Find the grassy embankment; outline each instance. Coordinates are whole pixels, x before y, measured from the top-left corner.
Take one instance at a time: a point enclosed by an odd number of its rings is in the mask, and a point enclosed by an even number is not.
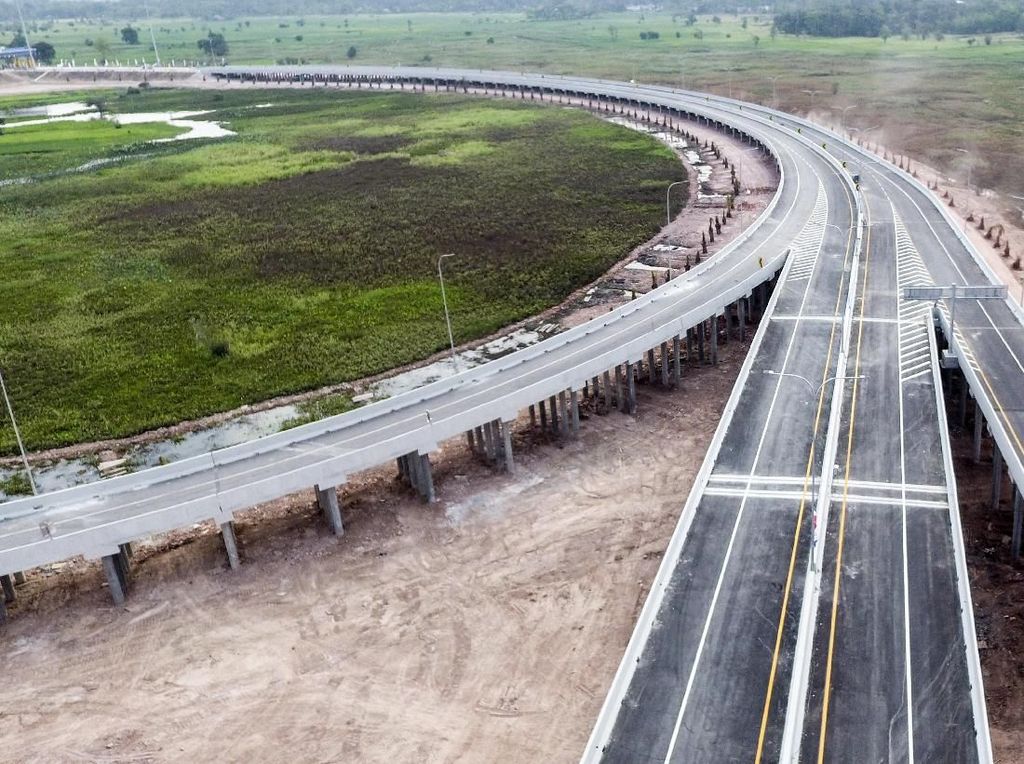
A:
[[[847,114],[847,123],[864,129],[878,126],[869,136],[964,179],[970,162],[975,182],[1011,194],[1024,195],[1024,89],[1020,86],[1024,64],[1024,40],[1015,35],[995,35],[987,46],[983,36],[918,39],[829,39],[770,36],[770,17],[748,15],[746,29],[738,17],[725,17],[718,24],[705,15],[688,27],[683,14],[637,12],[605,15],[577,21],[530,21],[522,14],[409,14],[330,17],[284,18],[242,18],[210,22],[161,19],[156,25],[157,42],[165,59],[197,56],[196,40],[211,29],[226,35],[231,62],[267,62],[289,58],[344,63],[349,46],[357,47],[356,62],[450,65],[583,74],[669,83],[772,104],[773,86],[780,108],[799,113],[817,111],[819,118],[839,117],[835,108],[857,105]],[[56,44],[58,57],[93,58],[96,49],[83,45],[86,38],[117,42],[122,23],[91,25],[62,21],[40,35]],[[111,56],[123,59],[147,55],[148,46],[112,45]],[[657,40],[640,40],[639,33],[659,32]]]
[[[149,144],[144,157],[93,172],[54,177],[0,191],[0,352],[24,436],[31,449],[128,434],[283,394],[362,377],[428,356],[448,344],[435,271],[438,253],[457,252],[445,265],[456,340],[478,337],[556,303],[576,287],[593,279],[660,225],[665,186],[684,172],[669,150],[652,139],[574,111],[461,97],[294,91],[216,92],[165,91],[107,97],[110,108],[129,112],[211,108],[240,135],[222,142]],[[82,158],[75,132],[109,131],[89,149],[108,156],[129,133],[98,123],[51,125],[67,147],[63,168],[75,167]],[[14,128],[0,138],[0,178],[25,172],[25,153],[40,141],[19,139]],[[6,424],[0,431],[0,451],[13,451],[13,434]],[[60,166],[61,151],[50,151],[44,165],[48,172]]]

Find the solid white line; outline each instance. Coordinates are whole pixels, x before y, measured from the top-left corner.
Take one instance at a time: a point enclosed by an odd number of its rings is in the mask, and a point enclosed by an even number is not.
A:
[[[903,382],[901,378],[898,389],[900,446],[901,496],[901,529],[904,624],[905,674],[908,759],[910,764],[914,763],[913,692],[911,669],[910,619],[907,529],[906,460],[904,404],[903,397]],[[885,194],[892,211],[894,230],[894,241],[897,235],[896,229],[897,212],[891,199]],[[897,340],[900,356],[903,352],[903,331],[899,331]],[[896,257],[895,262],[896,275],[898,279],[900,269],[900,258]],[[897,311],[902,301],[901,296],[898,292],[895,296]]]
[[[762,499],[772,499],[799,500],[807,495],[805,491],[777,491],[750,489],[746,490],[714,488],[706,488],[704,494],[709,496]]]
[[[754,482],[758,482],[766,484],[803,485],[805,478],[801,477],[769,476],[729,474],[713,474],[709,479],[709,483],[749,483],[753,479]]]
[[[903,495],[896,497],[873,496],[867,495],[847,494],[847,505],[858,504],[866,504],[891,507],[897,505],[904,507],[912,507],[930,509],[946,509],[948,504],[944,501],[936,501],[921,499],[908,499]],[[832,500],[840,503],[844,497],[840,494],[833,494]]]
[[[946,486],[922,484],[910,484],[892,483],[876,481],[869,481],[851,480],[846,483],[852,487],[872,489],[897,491],[904,487],[911,492],[941,493],[945,494],[947,490]]]

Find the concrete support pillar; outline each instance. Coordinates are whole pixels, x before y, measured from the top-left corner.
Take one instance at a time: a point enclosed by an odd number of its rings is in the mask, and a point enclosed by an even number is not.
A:
[[[10,575],[0,576],[0,585],[2,585],[3,597],[3,601],[7,603],[15,602],[16,596],[13,580]]]
[[[466,432],[467,442],[468,447],[471,453],[476,453],[476,448],[474,438],[474,431],[471,429]]]
[[[501,423],[501,428],[503,439],[503,443],[504,467],[506,472],[511,475],[515,473],[515,469],[511,437],[512,435],[512,421],[505,421]]]
[[[626,396],[626,411],[630,414],[634,414],[637,408],[636,397],[636,386],[635,371],[632,363],[627,363],[625,366],[626,383],[627,387]]]
[[[711,363],[716,366],[718,362],[718,347],[719,323],[717,315],[710,319],[710,347]]]
[[[993,448],[992,496],[991,506],[993,510],[997,509],[999,505],[1001,497],[1003,467],[1001,454],[998,445],[994,443]]]
[[[7,619],[7,611],[6,604],[2,598],[0,598],[0,625],[6,623]]]
[[[103,556],[102,561],[103,566],[106,576],[110,593],[115,605],[124,605],[127,587],[124,573],[121,569],[120,554],[115,554]]]
[[[726,305],[723,312],[725,327],[725,331],[721,337],[721,345],[727,345],[729,336],[731,330],[732,312],[732,305]],[[717,319],[712,323],[716,329],[718,324]]]
[[[698,359],[700,363],[705,363],[705,322],[703,321],[698,324],[697,329]]]
[[[973,459],[975,464],[980,463],[981,455],[982,438],[984,427],[984,417],[980,408],[980,404],[975,399],[974,424],[973,451]]]
[[[629,410],[625,395],[624,382],[625,371],[622,364],[615,366],[615,399],[616,405],[619,411],[625,413]]]
[[[540,426],[542,431],[547,431],[547,419],[546,404],[542,399],[538,404],[540,419]]]
[[[229,521],[219,525],[230,568],[236,571],[240,566],[240,560],[234,528],[233,521]]]
[[[532,403],[529,407],[530,424],[532,428],[536,428],[537,420],[536,408]]]
[[[487,421],[482,427],[484,442],[484,456],[486,460],[492,463],[496,461],[496,445],[492,423]]]
[[[579,400],[577,391],[571,389],[570,394],[571,428],[574,437],[578,436],[580,429]]]
[[[25,575],[23,571],[18,571],[13,574],[14,583],[18,585],[23,585],[26,581]]]
[[[1022,525],[1024,525],[1024,497],[1022,497],[1020,486],[1014,486],[1013,497],[1013,519],[1011,543],[1011,555],[1013,560],[1017,561],[1020,557],[1022,537]]]
[[[647,351],[648,380],[651,385],[654,385],[656,381],[656,375],[655,352],[653,348]]]
[[[604,392],[604,402],[606,411],[610,411],[612,407],[612,389],[610,372],[606,370],[603,372]]]
[[[569,415],[567,397],[566,391],[562,390],[558,394],[559,411],[560,417],[559,435],[563,436],[567,436],[569,432]]]
[[[745,341],[746,327],[746,298],[739,298],[737,301],[737,313],[739,328],[739,337],[741,342]]]
[[[681,351],[680,335],[673,336],[673,382],[675,387],[678,388],[681,383],[681,361],[680,357]]]
[[[687,348],[687,363],[691,365],[694,355],[694,331],[692,328],[687,330],[686,336]]]
[[[557,435],[559,432],[559,420],[556,396],[552,395],[549,399],[549,405],[551,417],[551,433]]]
[[[668,387],[669,381],[669,361],[668,346],[667,342],[662,342],[660,347],[661,353],[661,382],[664,387]]]
[[[431,464],[428,454],[418,454],[419,461],[420,495],[422,500],[426,503],[435,503],[436,497]]]
[[[966,426],[967,409],[968,401],[968,384],[965,376],[961,373],[958,380],[959,384],[958,417],[959,426],[962,428]]]
[[[596,403],[599,398],[599,378],[600,377],[596,376],[592,378],[591,382],[590,399]]]
[[[322,489],[318,484],[315,488],[318,506],[323,513],[328,526],[333,534],[337,536],[343,535],[344,531],[336,487],[330,486]]]

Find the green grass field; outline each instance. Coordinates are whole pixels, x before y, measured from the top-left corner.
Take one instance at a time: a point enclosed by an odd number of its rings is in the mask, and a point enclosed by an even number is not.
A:
[[[601,273],[660,225],[666,184],[684,175],[672,152],[652,139],[576,111],[459,96],[288,90],[226,92],[153,90],[132,95],[104,93],[111,111],[210,109],[239,136],[218,141],[134,145],[109,141],[103,123],[55,123],[53,140],[19,138],[13,128],[0,137],[0,173],[25,172],[26,152],[48,144],[45,173],[77,166],[87,145],[105,157],[126,151],[130,160],[88,173],[52,175],[37,182],[0,190],[0,356],[26,441],[34,449],[133,433],[284,394],[358,378],[423,358],[448,345],[435,267],[439,253],[457,252],[444,266],[457,341],[478,337],[548,307]],[[13,433],[0,428],[0,451],[13,451]],[[120,142],[128,127],[110,131]]]
[[[1024,39],[1015,35],[995,35],[990,46],[979,35],[970,46],[966,37],[915,39],[825,39],[770,35],[770,18],[749,15],[745,29],[739,17],[724,17],[720,24],[703,15],[693,27],[685,25],[684,14],[636,12],[604,15],[577,21],[532,21],[523,14],[420,14],[364,15],[297,18],[248,18],[211,22],[157,20],[156,40],[165,59],[196,58],[196,41],[210,29],[226,35],[231,63],[267,62],[284,59],[344,63],[349,46],[357,47],[356,63],[446,65],[583,74],[681,85],[771,104],[775,93],[779,107],[799,113],[815,110],[822,118],[839,114],[832,109],[856,105],[848,114],[848,124],[874,129],[870,136],[964,178],[970,161],[976,181],[1007,193],[1024,195],[1024,134],[1020,122],[1024,111]],[[122,23],[99,26],[64,21],[38,34],[56,45],[58,57],[92,60],[97,48],[84,46],[85,38],[108,41],[112,58],[141,58],[149,47],[116,45]],[[659,32],[658,40],[640,40],[640,32]]]

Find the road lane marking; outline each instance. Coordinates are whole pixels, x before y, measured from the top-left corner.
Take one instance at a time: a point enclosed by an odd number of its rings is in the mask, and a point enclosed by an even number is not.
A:
[[[864,322],[860,321],[858,328],[857,350],[855,360],[853,387],[851,397],[851,412],[847,443],[843,496],[841,505],[836,558],[834,576],[833,595],[829,633],[818,749],[817,764],[823,764],[831,690],[831,683],[843,553],[852,461],[852,456],[858,397],[863,340]],[[861,290],[861,317],[863,317],[868,300],[867,287],[871,255],[871,236],[870,207],[866,206],[867,232],[865,244],[865,260],[864,275]]]
[[[790,595],[792,591],[803,521],[806,510],[807,483],[811,478],[816,450],[817,435],[824,406],[826,384],[830,371],[835,344],[835,335],[839,323],[833,320],[829,338],[829,349],[824,367],[812,432],[812,439],[805,470],[804,483],[791,549],[790,558],[779,617],[768,682],[764,700],[755,756],[755,764],[760,764],[763,756],[772,699],[787,615]],[[834,316],[838,317],[841,310],[844,287],[846,286],[846,268],[854,245],[854,219],[856,204],[844,185],[851,215],[851,225],[848,234],[841,278],[837,294]],[[851,290],[856,285],[850,284]]]
[[[696,652],[680,704],[664,761],[669,764],[680,733],[682,722],[693,687],[698,667],[706,644],[712,618],[714,614],[746,505],[745,498],[740,504],[723,560],[716,584],[704,623]],[[751,468],[751,475],[755,474],[769,430],[768,425],[772,418],[784,378],[778,376],[775,381],[775,389],[770,402],[766,419],[760,437]],[[828,200],[824,190],[824,185],[816,170],[804,160],[799,159],[810,166],[811,171],[818,179],[818,196],[814,205],[827,204]],[[790,338],[783,361],[784,371],[794,348],[797,334],[795,330]],[[810,292],[809,281],[804,289],[800,307],[801,312],[806,305]],[[820,243],[824,243],[825,227],[820,228]],[[810,225],[809,219],[805,229]]]

